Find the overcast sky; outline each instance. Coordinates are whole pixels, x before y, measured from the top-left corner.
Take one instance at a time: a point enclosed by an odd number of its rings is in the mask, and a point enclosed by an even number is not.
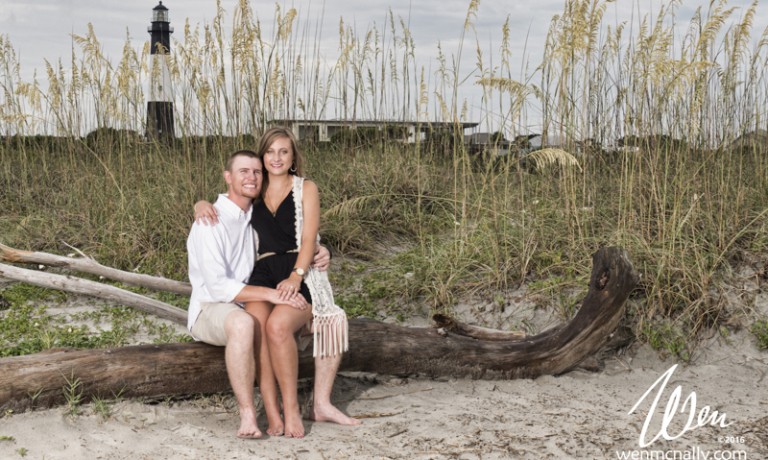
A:
[[[23,76],[28,80],[36,67],[41,78],[44,74],[43,59],[54,62],[61,58],[66,66],[71,52],[71,34],[85,35],[88,23],[92,23],[105,55],[118,62],[127,32],[137,49],[150,38],[147,29],[157,0],[0,0],[0,33],[7,37],[18,54]],[[447,56],[455,53],[470,0],[326,0],[298,1],[278,2],[286,8],[293,6],[298,10],[298,21],[314,23],[319,18],[323,19],[323,38],[332,46],[337,43],[339,18],[363,33],[374,24],[382,31],[389,10],[408,24],[416,45],[416,56],[419,66],[435,69],[434,57],[439,42]],[[534,66],[540,62],[542,45],[551,17],[563,11],[564,0],[481,0],[475,23],[477,38],[485,49],[497,50],[501,40],[501,29],[506,17],[510,18],[514,59],[519,63],[526,60]],[[210,24],[216,12],[216,0],[164,0],[164,5],[169,9],[171,24],[177,30],[172,39],[180,39],[185,19],[189,18],[191,24]],[[660,0],[617,0],[607,11],[604,22],[613,25],[620,21],[628,21],[648,13],[655,15],[659,8],[669,2]],[[276,1],[252,1],[250,5],[265,27],[273,21]],[[697,6],[709,4],[707,0],[682,0],[676,15],[684,29]],[[768,24],[768,5],[759,5],[754,32],[756,40]],[[739,7],[728,24],[737,21],[751,2],[747,0],[730,0],[728,6]],[[231,23],[237,0],[220,0],[226,14],[226,26]],[[465,53],[474,59],[474,37],[468,49]]]
[[[44,58],[54,61],[61,56],[68,60],[71,45],[70,34],[84,35],[90,22],[107,55],[119,57],[127,30],[137,45],[149,39],[147,31],[151,18],[152,8],[158,4],[157,0],[119,1],[93,0],[0,0],[0,33],[7,35],[21,57],[23,69],[40,67]],[[323,37],[333,42],[337,41],[339,17],[363,32],[375,23],[381,31],[389,10],[397,17],[408,23],[416,41],[417,53],[427,59],[436,52],[439,41],[447,51],[458,41],[470,0],[420,0],[413,2],[405,0],[321,0],[288,2],[252,1],[250,3],[255,14],[266,27],[273,20],[276,3],[298,9],[300,21],[323,19]],[[476,23],[479,38],[483,41],[498,43],[503,22],[510,15],[515,40],[521,44],[530,30],[530,43],[540,43],[552,16],[562,10],[563,0],[481,1]],[[177,32],[172,38],[178,39],[185,19],[189,18],[191,24],[210,24],[216,13],[216,0],[165,0],[164,5],[169,8],[170,19]],[[226,14],[229,26],[238,0],[221,0]]]

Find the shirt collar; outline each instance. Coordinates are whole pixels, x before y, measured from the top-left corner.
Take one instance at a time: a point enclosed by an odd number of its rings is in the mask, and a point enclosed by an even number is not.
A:
[[[231,200],[230,200],[226,194],[219,194],[218,198],[214,206],[227,217],[238,220],[245,219],[250,220],[252,206],[249,206],[247,210],[243,211],[240,207]]]

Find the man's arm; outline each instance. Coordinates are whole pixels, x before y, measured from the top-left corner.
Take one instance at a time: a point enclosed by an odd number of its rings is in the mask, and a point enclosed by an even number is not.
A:
[[[214,226],[207,226],[194,223],[188,239],[188,247],[190,267],[190,280],[193,284],[204,288],[210,301],[223,302],[232,302],[236,295],[241,291],[245,284],[242,280],[233,278],[230,261],[226,261],[225,252],[226,245],[224,232]]]
[[[194,271],[199,273],[202,278],[202,283],[214,301],[225,302],[236,302],[265,301],[275,304],[286,304],[301,310],[308,308],[309,304],[300,293],[287,294],[265,287],[250,286],[241,281],[231,277],[230,265],[224,256],[224,242],[218,230],[213,226],[193,224],[190,236],[188,249],[193,255],[194,262],[198,268]]]
[[[310,305],[299,291],[291,294],[266,287],[246,285],[241,290],[234,299],[235,302],[244,303],[258,301],[265,301],[274,304],[286,304],[300,310],[304,310],[310,307]]]
[[[322,271],[329,269],[331,257],[329,249],[322,245],[317,244],[315,254],[312,263],[312,267]]]

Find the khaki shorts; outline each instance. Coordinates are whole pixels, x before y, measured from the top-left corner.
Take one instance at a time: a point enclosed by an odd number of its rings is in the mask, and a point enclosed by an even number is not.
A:
[[[225,321],[227,316],[233,311],[244,311],[241,307],[233,303],[211,303],[201,303],[201,312],[192,327],[191,332],[195,338],[206,343],[217,346],[226,346],[227,342],[227,338],[225,330]]]

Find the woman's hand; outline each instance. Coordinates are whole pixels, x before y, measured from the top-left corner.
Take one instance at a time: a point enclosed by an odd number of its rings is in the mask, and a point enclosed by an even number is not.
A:
[[[269,289],[269,295],[265,300],[275,305],[284,304],[299,310],[305,310],[311,307],[300,292],[298,292],[292,295],[288,295],[284,292],[279,291],[275,289]]]
[[[195,203],[194,208],[194,216],[195,220],[198,224],[205,225],[214,225],[218,223],[218,216],[216,211],[212,204],[204,200],[202,200]]]
[[[293,296],[297,295],[301,296],[300,292],[301,282],[301,278],[297,275],[293,274],[287,278],[279,283],[276,288],[281,295],[281,299],[286,300],[293,298]]]

